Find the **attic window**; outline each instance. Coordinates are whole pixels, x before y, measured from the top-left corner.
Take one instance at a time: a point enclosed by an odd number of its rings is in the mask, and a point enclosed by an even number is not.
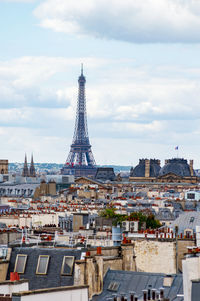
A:
[[[193,222],[194,222],[194,217],[191,217],[190,219],[190,223]]]
[[[117,282],[112,281],[109,285],[108,288],[108,290],[113,291],[117,291],[119,287],[119,283]]]
[[[72,256],[64,256],[61,270],[61,275],[72,275],[74,261],[74,257]]]
[[[36,274],[40,274],[43,275],[47,274],[48,265],[49,261],[49,255],[40,255],[38,261],[36,272]]]
[[[16,272],[20,274],[23,274],[24,273],[27,259],[27,255],[23,254],[17,254],[17,255],[15,263],[14,272]]]

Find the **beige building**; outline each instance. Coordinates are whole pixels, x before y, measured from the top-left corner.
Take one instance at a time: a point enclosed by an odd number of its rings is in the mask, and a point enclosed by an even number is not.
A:
[[[0,160],[0,174],[8,174],[8,160]]]

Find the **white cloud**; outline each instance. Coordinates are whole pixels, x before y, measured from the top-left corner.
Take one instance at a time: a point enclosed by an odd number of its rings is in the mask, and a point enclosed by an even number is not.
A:
[[[87,35],[100,38],[113,39],[138,43],[167,42],[184,42],[188,43],[193,42],[200,42],[200,38],[199,34],[200,28],[200,2],[193,0],[148,0],[144,1],[138,0],[85,0],[79,1],[67,0],[45,0],[35,9],[35,14],[40,20],[40,25],[58,32],[64,32],[70,34]]]
[[[136,66],[133,61],[129,66],[122,61],[96,59],[92,58],[85,58],[88,72],[86,90],[88,121],[90,139],[95,151],[95,142],[97,146],[102,139],[110,141],[114,140],[119,141],[119,148],[114,150],[112,144],[108,146],[122,159],[123,139],[132,141],[133,146],[139,148],[139,144],[162,145],[190,144],[192,150],[197,143],[200,129],[200,121],[199,117],[200,105],[199,99],[200,89],[199,81],[200,73],[200,68],[181,68],[177,66],[159,66],[159,68],[148,66]],[[38,160],[44,161],[46,149],[50,150],[45,160],[64,162],[73,136],[77,95],[77,71],[82,60],[74,58],[68,59],[60,57],[26,57],[0,63],[0,134],[2,155],[8,149],[8,153],[12,155],[13,160],[20,147],[22,153],[27,149],[40,150]]]

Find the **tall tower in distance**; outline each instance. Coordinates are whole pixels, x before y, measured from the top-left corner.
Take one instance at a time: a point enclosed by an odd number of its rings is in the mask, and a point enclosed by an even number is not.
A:
[[[32,177],[36,177],[36,175],[34,163],[33,158],[33,153],[31,157],[31,162],[29,172],[29,176]]]
[[[25,153],[24,167],[23,165],[22,177],[29,177],[29,171],[27,161],[27,157]]]
[[[65,164],[61,170],[61,174],[69,175],[73,175],[77,178],[82,176],[89,177],[94,177],[96,170],[96,164],[93,156],[89,139],[87,124],[86,102],[85,93],[85,86],[86,80],[83,74],[83,64],[81,70],[81,74],[78,80],[79,87],[78,94],[77,106],[75,126],[74,134],[73,139],[71,146],[70,151]]]

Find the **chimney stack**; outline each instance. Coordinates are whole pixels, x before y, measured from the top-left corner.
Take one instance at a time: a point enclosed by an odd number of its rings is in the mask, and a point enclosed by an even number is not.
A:
[[[194,176],[193,164],[193,160],[190,160],[189,164],[191,176]]]
[[[130,301],[134,301],[134,298],[135,292],[130,292]]]
[[[160,299],[161,301],[164,300],[164,288],[162,286],[160,289]]]
[[[149,159],[145,159],[145,177],[150,177],[150,160]]]
[[[148,291],[147,290],[143,290],[143,301],[147,301],[147,297]]]
[[[156,300],[156,289],[152,289],[152,300]]]

